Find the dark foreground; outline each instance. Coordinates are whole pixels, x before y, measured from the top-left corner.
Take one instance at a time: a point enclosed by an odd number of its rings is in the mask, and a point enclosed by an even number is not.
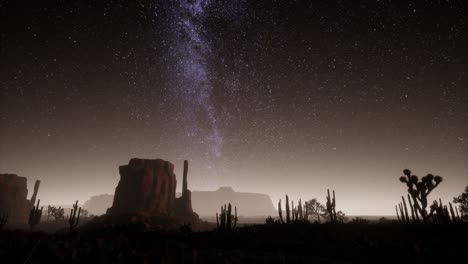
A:
[[[118,228],[95,231],[56,234],[34,233],[22,231],[5,231],[0,234],[0,263],[128,263],[250,263],[457,263],[466,258],[468,247],[468,225],[416,225],[408,226],[393,224],[377,224],[355,225],[351,224],[331,225],[310,225],[262,225],[239,228],[228,233],[208,232],[193,233],[189,232],[166,233],[156,232],[134,232]]]

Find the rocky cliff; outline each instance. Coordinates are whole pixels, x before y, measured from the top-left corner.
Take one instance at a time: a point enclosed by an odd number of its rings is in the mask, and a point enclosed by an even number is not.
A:
[[[191,205],[190,192],[187,187],[187,181],[188,161],[184,162],[183,196],[176,199],[175,192],[177,183],[174,171],[174,165],[170,162],[159,159],[152,160],[148,159],[139,159],[135,158],[130,160],[128,165],[119,166],[120,180],[116,188],[112,206],[107,212],[108,215],[141,214],[156,216],[164,215],[179,218],[192,217],[193,213]]]
[[[13,223],[18,223],[23,224],[27,223],[29,212],[36,200],[37,195],[40,183],[40,181],[35,182],[34,192],[30,200],[27,199],[28,192],[27,185],[27,178],[19,176],[15,174],[0,174],[0,214],[7,213],[9,216],[8,222]]]

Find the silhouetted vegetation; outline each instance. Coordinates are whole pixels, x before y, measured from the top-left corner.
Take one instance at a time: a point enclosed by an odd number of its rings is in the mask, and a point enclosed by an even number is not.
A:
[[[336,204],[335,196],[335,192],[333,189],[333,196],[331,199],[329,189],[327,189],[327,194],[326,198],[327,200],[326,205],[326,209],[328,213],[330,223],[336,223],[337,221],[337,217],[335,208]]]
[[[454,197],[453,202],[459,204],[459,206],[460,212],[462,216],[467,215],[468,215],[468,186],[466,186],[464,192],[457,197]]]
[[[442,182],[443,178],[440,176],[433,176],[432,174],[428,174],[419,180],[418,176],[412,175],[410,169],[406,169],[403,171],[404,175],[400,177],[400,181],[406,184],[408,188],[408,200],[412,214],[412,218],[414,222],[419,222],[421,216],[424,223],[428,223],[432,216],[435,211],[435,208],[431,208],[429,212],[427,212],[428,200],[428,195]],[[406,203],[404,197],[402,196],[403,201],[399,208],[400,214],[399,218],[405,223],[409,223],[410,221]]]
[[[78,226],[80,218],[81,210],[82,210],[80,206],[78,209],[78,199],[71,210],[68,220],[70,232],[72,232]]]
[[[50,217],[53,217],[56,221],[60,220],[64,220],[64,208],[51,206],[49,204],[47,212],[48,213],[47,218],[47,220],[50,220]]]
[[[356,218],[351,219],[350,224],[359,224],[361,225],[366,224],[370,224],[371,222],[370,220],[359,217],[354,217]]]
[[[308,218],[309,214],[308,209],[305,205],[302,204],[301,199],[300,199],[298,204],[296,208],[294,205],[294,201],[291,201],[291,207],[289,204],[289,198],[287,194],[286,197],[286,205],[285,203],[286,211],[286,221],[284,221],[282,211],[281,203],[281,199],[279,200],[278,205],[279,223],[283,224],[300,223],[308,222]]]
[[[217,212],[216,215],[217,231],[229,231],[235,228],[237,224],[238,219],[237,214],[237,207],[234,208],[234,216],[232,213],[232,207],[230,203],[227,205],[221,206],[221,212],[219,216]]]
[[[371,220],[364,217],[355,217],[347,222],[345,214],[341,211],[337,211],[335,191],[327,189],[325,206],[315,198],[303,203],[300,198],[296,205],[286,194],[283,212],[281,198],[278,203],[278,218],[266,217],[264,225],[238,225],[237,208],[229,204],[221,206],[221,212],[216,214],[216,226],[206,223],[209,231],[194,232],[191,222],[177,222],[169,216],[155,215],[130,215],[132,221],[122,216],[122,222],[116,222],[105,216],[97,218],[84,224],[79,221],[85,219],[84,210],[75,203],[65,221],[56,221],[63,219],[64,209],[49,206],[47,210],[48,219],[53,217],[55,221],[46,221],[59,227],[54,235],[37,232],[6,231],[0,232],[0,255],[12,256],[24,263],[23,252],[31,252],[28,263],[59,262],[120,262],[137,259],[143,262],[186,263],[290,263],[310,263],[312,258],[318,262],[381,262],[380,256],[385,256],[386,261],[424,262],[428,261],[449,262],[464,248],[464,244],[446,243],[456,239],[468,226],[462,222],[462,215],[451,203],[444,205],[440,199],[428,204],[428,195],[443,181],[440,176],[427,175],[420,180],[407,169],[400,181],[408,185],[408,193],[396,207],[397,220],[382,218]],[[29,222],[31,230],[40,223],[43,209],[39,199],[30,211]],[[460,205],[460,212],[465,209],[468,186],[464,193],[453,200]],[[7,223],[8,216],[0,215],[0,230]],[[431,223],[439,225],[400,225],[399,222],[404,224],[423,223]],[[329,220],[323,224],[318,224],[322,218]],[[309,221],[309,217],[317,220],[314,225]],[[67,221],[70,232],[66,232]]]
[[[40,200],[40,198],[37,202],[37,205],[33,206],[33,207],[30,212],[28,220],[28,224],[29,224],[31,231],[38,223],[39,225],[42,216],[43,208],[42,206],[39,210]]]
[[[315,198],[305,202],[305,207],[307,211],[309,216],[315,217],[320,224],[321,221],[321,216],[324,217],[326,217],[326,208]]]

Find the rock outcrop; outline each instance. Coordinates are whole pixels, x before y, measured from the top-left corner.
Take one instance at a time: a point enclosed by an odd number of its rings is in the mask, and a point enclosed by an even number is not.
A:
[[[176,187],[177,183],[174,171],[174,165],[170,162],[159,159],[152,160],[148,159],[139,159],[135,158],[130,160],[129,165],[119,166],[120,180],[116,188],[112,207],[108,209],[107,214],[112,216],[123,215],[135,215],[142,214],[150,216],[168,216],[183,220],[191,218],[194,216],[192,209],[191,204],[190,192],[187,187],[187,180],[188,162],[184,161],[183,193],[181,197],[176,199]]]
[[[9,216],[9,222],[23,224],[27,223],[29,213],[32,207],[35,203],[40,183],[40,181],[36,180],[34,188],[34,192],[30,200],[27,199],[28,192],[27,185],[27,178],[19,176],[15,174],[0,174],[0,213],[7,213]]]
[[[83,209],[87,210],[90,215],[100,215],[105,214],[108,208],[112,205],[114,197],[114,195],[110,194],[100,194],[102,195],[98,195],[90,197],[90,199],[85,202],[82,206]]]
[[[266,194],[255,193],[237,192],[230,187],[221,187],[215,191],[192,191],[192,203],[194,211],[201,217],[213,217],[220,209],[220,205],[230,203],[234,206],[237,206],[238,212],[240,216],[249,217],[276,215],[276,211],[273,205],[271,198]]]

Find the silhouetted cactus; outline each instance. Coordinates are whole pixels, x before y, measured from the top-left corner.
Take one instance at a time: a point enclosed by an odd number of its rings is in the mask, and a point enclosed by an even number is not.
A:
[[[228,206],[224,205],[225,206],[221,206],[221,212],[219,216],[216,212],[217,230],[220,231],[229,231],[235,228],[237,224],[238,219],[237,214],[237,207],[234,208],[234,216],[232,213],[232,207],[230,203],[229,202]]]
[[[76,200],[76,202],[71,210],[68,220],[70,231],[71,233],[78,225],[81,212],[81,207],[78,208],[78,200]]]
[[[281,199],[279,200],[278,205],[278,211],[280,223],[284,224],[288,224],[296,222],[304,222],[308,221],[308,208],[304,205],[302,203],[301,199],[300,199],[297,207],[294,206],[294,201],[291,201],[291,207],[289,204],[289,198],[287,194],[286,197],[286,221],[284,221],[282,212]],[[304,211],[306,212],[304,215]]]
[[[443,205],[441,199],[439,199],[439,202],[435,201],[433,203],[430,207],[431,211],[431,214],[432,222],[438,224],[446,224],[457,223],[462,222],[462,220],[454,211],[453,206],[449,201],[449,206],[445,205]]]
[[[410,219],[408,211],[408,208],[404,196],[400,197],[402,198],[402,202],[399,203],[396,208],[397,218],[399,222],[406,224],[410,224],[412,221],[414,222],[416,218],[414,208],[413,210],[413,205],[409,196],[408,194],[408,201],[411,212],[411,219]]]
[[[40,204],[40,199],[37,201],[37,205],[32,208],[29,215],[28,223],[30,227],[31,231],[38,223],[39,225],[41,218],[43,210],[43,207],[40,208],[42,209],[38,209]]]
[[[282,211],[281,202],[281,198],[278,203],[278,212],[279,218],[281,223],[283,224],[285,223],[283,219]]]
[[[336,223],[337,222],[336,209],[335,210],[336,204],[335,196],[335,192],[333,189],[333,197],[330,197],[330,192],[328,188],[327,190],[327,194],[326,198],[327,200],[326,205],[326,209],[329,215],[331,224],[332,223]]]
[[[287,194],[286,197],[286,223],[290,223],[291,221],[290,213],[289,198]]]
[[[415,175],[411,175],[411,171],[408,169],[403,170],[404,176],[400,176],[400,181],[408,186],[408,192],[412,199],[412,206],[414,209],[415,217],[416,221],[419,221],[419,216],[420,214],[425,224],[432,218],[432,214],[434,211],[428,213],[426,209],[428,204],[428,195],[441,183],[443,179],[441,176],[433,176],[431,173],[421,178],[421,180]]]

